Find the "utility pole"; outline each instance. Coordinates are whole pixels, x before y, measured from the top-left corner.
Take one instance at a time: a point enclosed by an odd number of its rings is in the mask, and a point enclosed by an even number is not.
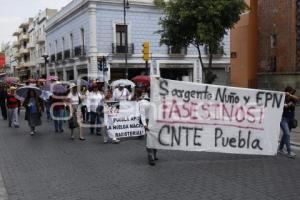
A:
[[[126,22],[126,9],[130,8],[129,7],[129,3],[128,0],[124,0],[123,3],[124,12],[123,10],[124,17],[123,15],[124,19],[122,20],[124,20],[125,34],[125,70],[126,68],[125,76],[127,80],[128,78],[128,30]]]

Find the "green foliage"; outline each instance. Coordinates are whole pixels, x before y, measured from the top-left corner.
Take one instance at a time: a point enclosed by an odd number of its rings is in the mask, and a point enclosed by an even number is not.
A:
[[[233,27],[236,22],[240,19],[240,14],[244,12],[247,8],[247,6],[244,2],[244,0],[170,0],[166,2],[163,0],[154,0],[155,4],[163,10],[165,15],[161,18],[160,23],[162,29],[157,32],[161,35],[161,44],[171,45],[177,47],[182,47],[190,45],[194,45],[197,49],[199,53],[199,58],[204,70],[200,49],[201,45],[207,45],[209,48],[209,63],[207,71],[204,74],[215,79],[217,77],[212,74],[211,70],[212,62],[212,57],[217,51],[225,34],[227,34],[227,30]],[[212,78],[206,79],[206,82],[211,83],[213,82]]]

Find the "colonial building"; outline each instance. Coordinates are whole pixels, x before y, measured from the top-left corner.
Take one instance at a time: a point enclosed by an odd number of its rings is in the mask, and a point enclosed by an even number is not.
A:
[[[46,54],[45,49],[45,42],[46,38],[45,33],[46,20],[55,14],[58,10],[50,9],[46,9],[40,12],[36,17],[25,20],[13,34],[17,38],[12,45],[15,49],[14,58],[17,62],[17,66],[16,66],[14,74],[20,77],[21,80],[25,80],[29,78],[37,78],[42,76],[46,74],[45,66],[45,62],[42,56]]]
[[[17,64],[16,60],[14,56],[16,51],[16,48],[13,48],[11,44],[9,43],[4,46],[5,61],[6,65],[5,64],[4,72],[5,72],[7,76],[14,76],[14,69],[16,68]]]
[[[201,70],[197,56],[197,51],[192,47],[184,49],[176,49],[164,45],[160,46],[160,35],[155,33],[160,29],[159,22],[160,17],[163,15],[162,11],[155,7],[152,0],[129,0],[129,4],[119,0],[73,0],[55,15],[47,21],[46,32],[46,45],[49,58],[48,70],[50,74],[56,74],[62,79],[67,80],[76,79],[80,76],[88,76],[95,78],[110,80],[121,78],[125,78],[127,73],[129,79],[137,75],[145,74],[145,62],[143,59],[143,43],[147,40],[150,44],[150,50],[151,54],[149,64],[158,67],[161,77],[180,80],[199,81],[202,79]],[[225,36],[223,41],[225,54],[218,57],[214,60],[214,68],[218,75],[219,84],[227,84],[227,74],[225,70],[229,64],[229,37]],[[109,68],[107,72],[100,70],[97,62],[100,58],[105,60],[105,65]],[[127,55],[125,46],[126,40],[126,28],[128,31],[127,37],[128,47]],[[124,23],[124,9],[126,12],[126,23]],[[207,64],[206,54],[202,57]],[[127,65],[125,61],[127,56]]]
[[[258,14],[257,18],[258,26],[258,77],[257,75],[258,83],[258,87],[273,89],[282,89],[288,85],[299,88],[300,90],[300,21],[300,0],[290,0],[286,1],[278,0],[258,0]]]
[[[30,24],[28,29],[29,39],[28,47],[30,56],[30,67],[31,73],[30,73],[33,78],[37,78],[46,75],[45,62],[45,58],[44,60],[43,55],[47,55],[45,46],[46,38],[45,30],[46,24],[46,20],[53,16],[53,15],[57,13],[57,10],[53,9],[48,9],[48,8],[43,11],[39,12],[38,14],[33,20]]]
[[[28,45],[29,39],[28,28],[33,19],[29,18],[20,24],[18,28],[12,35],[17,37],[16,41],[13,42],[13,47],[16,48],[15,54],[14,57],[17,61],[17,65],[15,69],[15,75],[19,77],[20,77],[21,80],[26,79],[30,77],[30,68],[32,65],[30,62],[30,57]]]
[[[244,0],[250,5],[250,9],[240,17],[242,18],[231,31],[231,82],[233,86],[252,87],[256,87],[265,89],[282,90],[289,85],[294,87],[300,90],[300,0]]]

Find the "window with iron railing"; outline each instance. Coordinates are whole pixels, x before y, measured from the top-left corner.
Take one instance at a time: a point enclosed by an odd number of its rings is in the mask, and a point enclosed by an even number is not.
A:
[[[52,54],[50,57],[50,62],[55,62],[56,60],[55,54]]]
[[[218,56],[223,56],[224,54],[224,47],[222,44],[213,55]],[[208,45],[205,45],[204,48],[204,53],[205,55],[209,55],[209,49]]]
[[[169,46],[168,49],[168,54],[181,55],[186,55],[187,53],[187,47],[181,47]]]
[[[61,61],[62,59],[62,52],[58,52],[60,53],[57,53],[57,61]]]
[[[70,50],[65,50],[64,53],[64,59],[68,59],[71,58],[71,54]]]
[[[112,43],[112,53],[115,54],[122,54],[126,53],[126,49],[125,45],[117,43]],[[134,44],[132,43],[130,44],[128,44],[127,51],[128,54],[134,54]]]
[[[84,56],[86,55],[85,47],[83,46],[78,46],[74,48],[74,55],[75,57]]]

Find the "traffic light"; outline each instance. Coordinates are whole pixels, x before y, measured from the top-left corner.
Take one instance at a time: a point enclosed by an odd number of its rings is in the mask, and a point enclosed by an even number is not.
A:
[[[147,41],[143,43],[143,59],[146,61],[148,61],[150,56],[150,46],[149,41],[148,43]]]
[[[98,70],[102,71],[107,72],[108,70],[106,62],[106,58],[104,57],[97,57],[97,66]]]

